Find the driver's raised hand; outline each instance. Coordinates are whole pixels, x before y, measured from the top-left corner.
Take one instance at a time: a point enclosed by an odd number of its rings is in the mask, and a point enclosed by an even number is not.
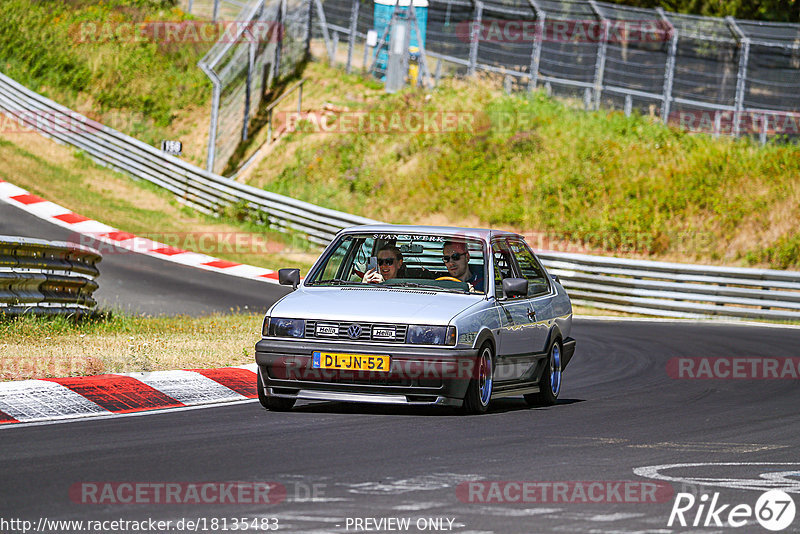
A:
[[[362,283],[380,283],[384,282],[384,277],[375,269],[369,269],[365,274],[363,280],[362,278]]]

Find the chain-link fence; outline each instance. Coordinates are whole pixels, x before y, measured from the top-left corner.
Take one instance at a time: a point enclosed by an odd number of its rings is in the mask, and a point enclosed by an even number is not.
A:
[[[254,0],[180,0],[179,4],[183,10],[201,19],[215,21],[219,19],[224,20],[232,20],[245,8],[254,4]]]
[[[248,128],[264,96],[276,81],[293,72],[307,55],[309,38],[310,0],[251,0],[243,3],[230,0],[196,0],[191,6],[198,16],[206,16],[209,8],[216,17],[221,37],[198,64],[212,81],[213,88],[207,163],[206,167],[210,172],[221,173],[241,142],[249,138]],[[235,15],[231,15],[236,9],[240,10]]]
[[[435,83],[444,75],[469,75],[481,70],[495,73],[508,90],[529,90],[543,86],[549,93],[581,99],[587,109],[596,109],[602,105],[630,111],[636,109],[689,130],[721,135],[754,136],[764,142],[772,135],[800,137],[800,24],[775,23],[691,16],[593,1],[555,0],[512,0],[490,2],[462,0],[431,0],[426,8],[427,24],[426,52]],[[367,32],[374,27],[375,2],[371,0],[323,0],[325,28],[330,34],[328,52],[333,61],[345,63],[348,69],[369,66],[376,51],[366,45]]]

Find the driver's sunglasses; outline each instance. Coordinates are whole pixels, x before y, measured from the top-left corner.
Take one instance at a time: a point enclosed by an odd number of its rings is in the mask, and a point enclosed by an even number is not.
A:
[[[458,261],[461,257],[466,255],[466,253],[453,253],[452,255],[448,256],[443,256],[442,260],[445,264],[451,261]]]
[[[378,258],[377,261],[378,266],[381,266],[385,264],[389,266],[392,266],[395,260],[395,258],[388,258],[384,259]]]

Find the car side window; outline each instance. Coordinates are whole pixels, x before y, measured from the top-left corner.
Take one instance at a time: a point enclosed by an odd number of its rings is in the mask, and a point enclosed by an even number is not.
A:
[[[549,289],[547,278],[544,271],[533,254],[524,243],[517,241],[510,241],[510,248],[516,260],[522,275],[528,282],[528,297],[536,296],[547,293]]]
[[[346,257],[349,247],[341,246],[336,248],[328,259],[322,273],[318,278],[320,280],[330,280],[338,277],[340,268]]]
[[[492,245],[494,264],[495,292],[495,297],[499,299],[504,297],[502,285],[502,280],[505,278],[513,277],[513,273],[511,259],[511,253],[507,245],[504,241],[494,241]]]
[[[349,237],[345,237],[338,247],[331,253],[326,262],[322,272],[321,276],[317,277],[318,280],[330,280],[339,278],[352,281],[360,281],[366,268],[367,263],[374,247],[374,239],[360,239],[354,240]]]
[[[351,271],[350,269],[348,279],[352,281],[360,281],[363,277],[367,269],[369,258],[375,254],[375,240],[372,238],[366,238],[360,245],[356,251]]]

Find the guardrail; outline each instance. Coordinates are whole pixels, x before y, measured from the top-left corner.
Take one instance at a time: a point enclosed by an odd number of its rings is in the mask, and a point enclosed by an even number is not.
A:
[[[565,253],[539,252],[537,254],[550,273],[558,276],[575,304],[646,315],[688,318],[705,318],[710,316],[795,321],[800,320],[800,272],[696,265],[625,259]]]
[[[4,75],[0,74],[0,110],[13,117],[26,127],[62,143],[78,148],[103,165],[167,189],[178,197],[181,201],[207,213],[218,213],[233,205],[248,212],[255,220],[264,221],[277,230],[305,234],[309,241],[322,245],[327,244],[340,229],[353,225],[375,223],[373,220],[325,208],[242,184],[192,165],[142,142],[89,119],[32,91]]]
[[[733,268],[656,262],[562,253],[540,252],[539,256],[551,272],[560,276],[575,304],[648,315],[691,318],[715,316],[779,320],[800,320],[800,272]],[[313,244],[325,245],[342,228],[377,221],[325,208],[242,184],[191,165],[128,136],[90,120],[31,91],[0,73],[0,110],[15,117],[30,128],[59,142],[79,148],[104,165],[160,186],[172,192],[182,201],[206,212],[216,213],[228,206],[235,205],[280,231],[304,233]]]
[[[30,313],[39,315],[74,314],[90,313],[96,302],[91,295],[99,286],[94,279],[100,274],[96,266],[102,258],[99,253],[87,247],[75,244],[9,236],[0,236],[0,314],[15,315]]]

